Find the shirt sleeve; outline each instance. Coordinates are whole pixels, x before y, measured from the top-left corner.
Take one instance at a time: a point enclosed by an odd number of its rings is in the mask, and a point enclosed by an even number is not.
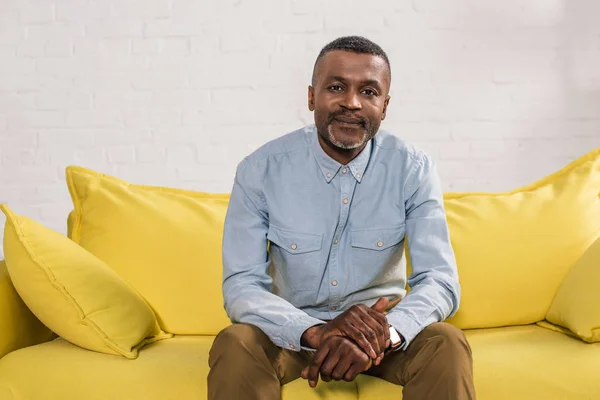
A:
[[[238,167],[225,220],[222,252],[223,264],[223,292],[225,309],[232,323],[244,323],[258,326],[277,346],[296,351],[301,350],[301,337],[306,329],[325,322],[310,316],[282,298],[272,293],[272,279],[269,274],[270,256],[268,252],[267,236],[269,224],[268,213],[261,189],[262,177],[246,158]]]
[[[458,309],[460,300],[460,288],[455,257],[451,244],[444,206],[441,184],[434,162],[423,153],[419,154],[409,177],[405,188],[406,224],[406,238],[411,261],[412,271],[408,279],[411,290],[387,315],[388,322],[403,336],[404,342],[400,349],[406,349],[415,336],[432,323],[442,321],[455,314]]]

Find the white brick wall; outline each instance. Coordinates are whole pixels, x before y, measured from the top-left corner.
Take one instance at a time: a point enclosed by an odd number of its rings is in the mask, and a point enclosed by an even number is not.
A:
[[[157,0],[49,1],[1,0],[0,5],[0,201],[62,233],[71,204],[64,180],[64,168],[71,163],[86,166],[135,182],[221,192],[230,190],[235,167],[242,157],[266,141],[312,121],[306,106],[306,92],[314,59],[322,45],[342,34],[362,34],[379,43],[389,54],[393,70],[392,99],[385,128],[426,148],[438,161],[446,190],[505,190],[535,180],[600,145],[600,4],[597,0],[512,0],[508,1],[426,0],[349,1],[283,0]]]

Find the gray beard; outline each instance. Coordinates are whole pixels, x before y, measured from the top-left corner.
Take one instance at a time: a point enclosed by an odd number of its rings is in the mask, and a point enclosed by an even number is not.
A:
[[[344,143],[337,140],[331,131],[331,125],[329,125],[327,129],[327,133],[328,139],[332,144],[338,148],[346,150],[351,150],[356,149],[362,146],[370,140],[369,133],[365,131],[361,139],[354,143]]]

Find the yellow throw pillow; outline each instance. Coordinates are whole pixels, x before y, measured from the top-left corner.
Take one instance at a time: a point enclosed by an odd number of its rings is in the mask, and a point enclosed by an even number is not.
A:
[[[222,276],[222,243],[223,227],[229,199],[228,194],[210,194],[177,189],[136,185],[84,168],[71,166],[67,168],[67,181],[74,204],[74,209],[69,217],[69,234],[74,241],[106,263],[131,284],[143,296],[153,309],[163,330],[178,334],[199,334],[214,335],[230,323],[224,310],[221,286]]]
[[[14,214],[5,204],[1,208],[7,218],[4,239],[5,258],[10,277],[17,291],[30,310],[49,328],[63,338],[83,348],[103,353],[118,355],[131,359],[137,358],[139,348],[148,343],[171,336],[161,332],[153,312],[140,295],[104,263],[66,237],[28,218]]]
[[[452,244],[456,254],[462,291],[462,298],[459,312],[448,321],[461,328],[481,328],[535,323],[544,319],[557,291],[571,268],[600,233],[600,147],[574,161],[561,170],[533,184],[506,193],[449,193],[445,195],[445,204]]]
[[[587,342],[600,342],[600,239],[597,239],[577,262],[570,271],[561,286],[546,316],[547,321],[568,329],[578,337]]]

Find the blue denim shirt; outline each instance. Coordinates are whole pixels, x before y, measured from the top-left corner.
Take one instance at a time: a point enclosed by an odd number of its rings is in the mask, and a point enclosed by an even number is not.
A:
[[[381,297],[402,299],[387,314],[388,321],[405,339],[403,349],[428,325],[453,315],[459,306],[460,290],[454,253],[450,242],[440,181],[433,161],[423,152],[381,129],[359,155],[347,165],[342,165],[328,156],[320,146],[315,125],[309,125],[266,144],[247,157],[238,165],[225,222],[223,242],[223,292],[226,311],[231,321],[257,325],[279,347],[300,351],[302,333],[310,327],[332,319],[355,304],[372,305]],[[413,272],[407,279],[404,244],[406,238]],[[407,294],[406,283],[412,288]]]

